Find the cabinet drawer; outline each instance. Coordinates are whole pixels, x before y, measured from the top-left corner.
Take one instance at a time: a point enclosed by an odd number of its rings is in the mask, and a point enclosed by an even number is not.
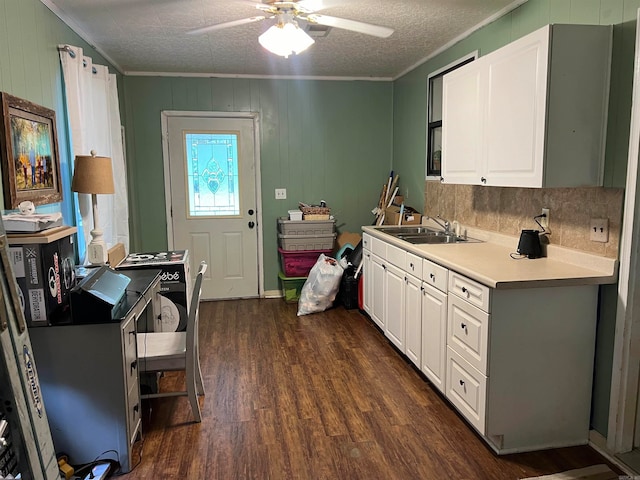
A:
[[[363,249],[367,250],[371,250],[372,248],[372,236],[366,233],[362,233],[362,243]]]
[[[127,405],[127,433],[130,446],[135,442],[141,419],[141,403],[139,393],[139,389],[137,385],[128,392]]]
[[[464,299],[468,302],[480,308],[486,312],[490,312],[490,288],[480,284],[456,272],[449,272],[449,284],[448,291]]]
[[[405,265],[403,269],[417,278],[421,278],[423,268],[422,264],[423,258],[408,252],[406,252],[405,261]]]
[[[386,260],[390,263],[398,267],[398,268],[405,269],[406,263],[406,258],[407,252],[404,250],[393,245],[387,244],[386,249]]]
[[[387,256],[387,243],[375,237],[371,237],[371,252],[376,255],[386,260]]]
[[[136,337],[135,322],[133,318],[131,318],[127,321],[123,323],[122,330],[123,366],[126,389],[128,391],[138,378]]]
[[[446,292],[447,290],[449,270],[426,259],[423,259],[422,270],[422,278],[427,284],[431,285],[441,291]]]
[[[448,347],[447,352],[447,372],[446,395],[449,400],[460,412],[481,434],[485,433],[486,392],[487,378],[471,366],[452,349]]]
[[[483,374],[488,375],[487,368],[488,332],[489,328],[489,315],[454,295],[448,295],[448,304],[447,345]]]

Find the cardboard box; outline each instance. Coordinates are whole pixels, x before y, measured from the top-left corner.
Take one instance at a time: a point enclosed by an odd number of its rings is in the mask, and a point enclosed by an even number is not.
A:
[[[167,332],[172,331],[186,331],[188,309],[192,290],[189,263],[188,250],[178,250],[176,251],[140,253],[133,253],[127,256],[121,263],[117,265],[116,270],[133,269],[161,269],[160,290],[160,303],[161,331]],[[148,326],[139,326],[144,330],[150,330],[154,327]]]
[[[45,326],[66,321],[70,313],[69,294],[75,283],[75,276],[74,272],[75,262],[74,237],[75,227],[66,229],[62,229],[59,235],[50,236],[34,234],[30,236],[9,238],[9,255],[19,288],[20,302],[28,327]]]
[[[413,225],[421,223],[421,215],[417,212],[413,212],[407,213],[406,210],[403,216],[402,223],[399,223],[400,217],[400,207],[393,205],[385,210],[385,214],[384,223],[386,225]]]

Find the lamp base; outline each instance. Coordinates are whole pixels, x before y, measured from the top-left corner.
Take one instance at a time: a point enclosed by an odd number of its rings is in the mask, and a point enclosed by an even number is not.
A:
[[[94,243],[90,243],[87,247],[87,254],[88,260],[91,264],[96,265],[103,265],[107,263],[108,257],[108,250],[106,244]]]

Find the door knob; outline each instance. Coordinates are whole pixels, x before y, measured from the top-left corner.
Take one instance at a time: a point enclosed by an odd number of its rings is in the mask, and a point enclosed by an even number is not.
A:
[[[249,221],[248,224],[249,228],[252,229],[254,228],[255,224],[253,221]]]
[[[254,214],[254,210],[253,209],[249,209],[248,211],[248,215],[252,215]]]

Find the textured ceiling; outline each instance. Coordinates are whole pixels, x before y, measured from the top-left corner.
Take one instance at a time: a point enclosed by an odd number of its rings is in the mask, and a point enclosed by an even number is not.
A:
[[[124,73],[197,74],[224,75],[383,78],[395,78],[474,27],[525,0],[330,0],[331,6],[317,13],[391,27],[396,31],[389,38],[379,38],[334,27],[306,51],[286,59],[267,52],[257,42],[257,37],[274,22],[270,19],[198,35],[186,35],[187,31],[209,25],[260,15],[253,2],[246,0],[40,0]]]

